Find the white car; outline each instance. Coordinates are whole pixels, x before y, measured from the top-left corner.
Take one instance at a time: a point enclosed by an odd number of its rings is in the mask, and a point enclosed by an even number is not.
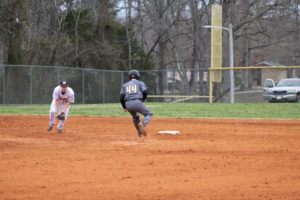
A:
[[[264,99],[269,101],[270,102],[300,102],[300,79],[296,78],[286,78],[288,79],[283,79],[279,81],[277,85],[275,85],[273,80],[271,79],[267,79],[264,83],[264,90],[263,95]]]

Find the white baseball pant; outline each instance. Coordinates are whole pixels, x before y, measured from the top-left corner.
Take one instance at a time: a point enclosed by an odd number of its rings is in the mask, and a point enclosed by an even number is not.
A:
[[[51,104],[50,113],[50,119],[49,124],[50,124],[54,125],[55,123],[56,115],[55,115],[57,111],[56,101],[57,100],[53,99]],[[67,118],[70,107],[71,106],[69,106],[66,111],[65,114],[65,119],[63,120],[59,120],[59,123],[57,127],[58,129],[62,129],[64,126],[65,122]],[[65,105],[67,104],[65,103],[60,102],[61,111],[63,110]]]

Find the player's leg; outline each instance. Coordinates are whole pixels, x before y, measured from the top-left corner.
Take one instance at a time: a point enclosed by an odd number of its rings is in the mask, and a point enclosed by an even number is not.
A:
[[[133,123],[137,131],[139,136],[142,136],[142,133],[138,125],[140,122],[140,117],[138,113],[136,112],[130,112],[130,113],[132,116]]]
[[[146,106],[141,103],[138,106],[138,112],[142,114],[143,116],[144,114],[144,117],[142,121],[142,122],[144,126],[145,127],[146,127],[148,123],[149,123],[152,118],[153,114]]]
[[[59,134],[60,133],[62,133],[62,130],[67,119],[69,110],[70,108],[70,106],[69,106],[66,111],[65,114],[65,119],[63,120],[59,120],[58,126],[57,126]],[[63,110],[65,105],[66,104],[61,104],[61,109]]]
[[[139,127],[142,132],[143,135],[146,136],[147,136],[147,131],[146,127],[147,125],[150,121],[153,115],[153,113],[145,106],[140,102],[136,105],[137,107],[137,112],[138,112],[144,115],[144,117],[142,121],[142,123],[139,123]]]
[[[52,128],[55,123],[55,114],[57,111],[57,107],[55,101],[55,99],[53,99],[51,105],[49,115],[50,115],[49,119],[50,117],[49,122],[48,131],[52,130]]]
[[[126,107],[128,111],[131,115],[132,117],[133,123],[137,131],[139,136],[141,137],[142,135],[142,133],[138,125],[140,122],[140,117],[138,113],[139,112],[136,112],[135,108],[135,104],[132,102],[127,102],[126,105]]]

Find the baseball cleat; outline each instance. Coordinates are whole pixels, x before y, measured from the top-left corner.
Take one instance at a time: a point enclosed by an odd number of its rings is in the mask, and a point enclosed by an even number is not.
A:
[[[58,129],[58,133],[63,133],[63,130],[62,129]]]
[[[138,134],[138,137],[142,137],[142,133],[140,131]]]
[[[140,122],[138,125],[143,135],[143,136],[147,136],[147,132],[146,128],[143,124],[143,123]]]
[[[47,130],[50,131],[52,130],[53,125],[51,124],[50,123]]]

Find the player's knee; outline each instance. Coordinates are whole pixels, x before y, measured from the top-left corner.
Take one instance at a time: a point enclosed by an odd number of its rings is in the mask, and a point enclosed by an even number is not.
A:
[[[133,117],[133,121],[138,122],[139,121],[139,117]]]
[[[153,115],[153,113],[151,112],[148,113],[144,116],[147,116],[152,117]]]

